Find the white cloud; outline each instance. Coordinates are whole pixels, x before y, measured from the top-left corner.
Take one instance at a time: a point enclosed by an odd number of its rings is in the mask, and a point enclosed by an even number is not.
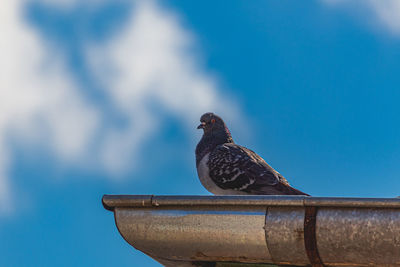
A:
[[[203,70],[193,52],[194,41],[190,33],[183,28],[176,15],[160,7],[154,2],[138,2],[129,21],[117,37],[104,44],[87,44],[87,57],[90,62],[96,77],[102,81],[113,109],[128,122],[126,127],[116,127],[106,121],[102,106],[87,99],[67,70],[62,53],[48,46],[38,33],[25,22],[22,14],[25,1],[6,1],[0,10],[0,121],[0,212],[10,207],[13,192],[8,170],[12,167],[10,139],[22,146],[46,147],[62,162],[70,164],[95,166],[115,174],[125,170],[133,162],[135,157],[140,151],[142,144],[154,135],[160,124],[160,117],[150,106],[156,103],[160,105],[161,109],[193,127],[203,112],[213,110],[232,117],[237,116],[237,111],[231,108],[229,100],[222,100],[214,79]],[[77,1],[62,1],[61,8],[77,5]]]
[[[105,46],[94,48],[91,44],[88,48],[90,61],[95,68],[98,76],[104,82],[107,93],[115,106],[119,108],[119,111],[129,118],[129,126],[124,130],[111,130],[102,154],[106,158],[105,162],[112,170],[128,163],[120,159],[131,159],[133,152],[138,150],[140,144],[156,129],[158,119],[147,103],[151,102],[159,104],[162,109],[189,123],[192,128],[203,112],[213,110],[228,115],[236,112],[229,106],[229,100],[224,99],[219,93],[214,79],[202,71],[192,50],[194,41],[190,33],[182,27],[176,15],[161,8],[151,1],[140,1],[135,7],[134,12],[126,26],[117,37]],[[116,75],[107,75],[111,72],[116,72]],[[118,163],[109,159],[118,159]],[[121,152],[125,157],[118,156]]]
[[[389,31],[395,34],[400,34],[400,0],[367,0],[359,1],[329,0],[323,0],[327,3],[333,5],[347,5],[352,4],[351,7],[357,9],[364,8],[368,8],[375,16],[377,21]],[[367,18],[370,19],[369,15]]]
[[[32,143],[41,139],[49,138],[45,142],[62,160],[76,160],[85,152],[86,146],[98,122],[97,111],[83,99],[66,71],[62,69],[62,58],[50,52],[36,33],[23,22],[23,1],[6,1],[0,10],[0,59],[0,118],[0,210],[5,210],[10,207],[11,185],[9,178],[10,154],[11,149],[8,145],[13,138],[16,142]]]
[[[36,1],[46,5],[47,6],[60,8],[65,9],[76,7],[82,5],[90,6],[94,7],[96,6],[104,3],[109,1],[111,0],[87,0],[83,1],[77,0],[36,0]]]
[[[387,26],[393,33],[400,34],[400,1],[398,0],[369,0],[370,5],[373,10],[375,10],[376,14],[383,24]]]

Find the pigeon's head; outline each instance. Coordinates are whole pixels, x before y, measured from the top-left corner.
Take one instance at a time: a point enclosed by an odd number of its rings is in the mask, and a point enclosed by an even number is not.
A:
[[[200,119],[201,124],[196,128],[199,129],[203,129],[205,134],[213,131],[223,130],[223,131],[227,130],[224,122],[221,118],[213,113],[209,112],[204,114],[203,114]]]
[[[226,143],[234,143],[230,133],[223,120],[218,116],[213,113],[209,112],[202,115],[200,119],[200,125],[196,128],[205,130],[202,138],[196,148],[196,155],[197,155],[206,151],[210,152],[211,149],[215,148],[215,146]],[[197,157],[200,159],[203,157]],[[200,153],[199,151],[204,151]]]

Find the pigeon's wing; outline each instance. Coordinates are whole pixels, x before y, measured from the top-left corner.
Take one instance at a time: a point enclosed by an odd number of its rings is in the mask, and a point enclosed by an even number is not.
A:
[[[215,150],[210,154],[208,166],[210,178],[220,187],[224,189],[232,189],[245,191],[248,187],[256,182],[271,186],[273,186],[279,183],[279,177],[277,172],[271,167],[260,157],[257,154],[250,150],[235,144],[227,144],[218,145]]]
[[[305,194],[289,186],[285,178],[276,171],[270,166],[259,156],[254,152],[241,146],[231,143],[228,143],[217,146],[216,148],[210,155],[208,164],[210,177],[221,189],[229,189],[247,192],[250,194],[263,194],[267,195],[286,194],[292,195]]]

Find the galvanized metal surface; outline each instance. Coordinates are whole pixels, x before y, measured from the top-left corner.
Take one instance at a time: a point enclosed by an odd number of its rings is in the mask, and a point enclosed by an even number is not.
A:
[[[143,195],[104,195],[102,201],[105,208],[111,210],[116,207],[136,207],[153,206],[157,207],[168,206],[184,206],[188,207],[193,206],[239,206],[237,205],[245,206],[249,205],[254,206],[296,206],[300,207],[304,206],[304,200],[307,196],[281,196],[277,199],[276,196],[230,196],[165,196]],[[399,206],[400,208],[400,201]]]
[[[347,266],[351,263],[357,266],[387,266],[400,265],[400,213],[399,209],[358,209],[350,208],[344,209],[331,208],[327,209],[322,209],[318,211],[316,232],[319,252],[324,263],[328,265],[343,266]]]
[[[240,263],[224,262],[220,262],[216,264],[215,267],[278,267],[278,265],[270,264],[252,264]],[[289,267],[291,266],[287,266],[285,267]]]
[[[116,207],[147,207],[145,206],[151,207],[152,205],[152,200],[153,196],[151,195],[104,195],[102,199],[102,202],[105,209],[112,211]]]
[[[226,209],[217,207],[201,209],[166,209],[160,208],[155,210],[147,208],[143,208],[134,212],[128,208],[115,208],[117,227],[126,240],[134,247],[151,255],[171,260],[214,261],[271,262],[271,257],[266,246],[264,229],[265,219],[265,208],[255,208],[249,209],[245,212],[236,208]]]
[[[158,262],[167,267],[278,267],[280,266],[274,264],[256,263],[245,263],[225,262],[211,262],[199,261],[195,262],[183,261],[179,261],[167,260],[159,258],[155,258]],[[287,265],[286,265],[285,267],[292,267]]]
[[[302,266],[310,264],[304,243],[304,227],[305,209],[316,209],[316,226],[314,234],[319,256],[325,266],[400,266],[400,199],[331,198],[321,198],[297,196],[148,196],[103,196],[103,207],[114,211],[117,226],[122,236],[133,246],[168,266],[165,262],[177,262],[185,266],[190,266],[190,262],[203,261],[275,264],[288,264]]]
[[[277,206],[302,206],[331,207],[341,208],[343,207],[366,208],[400,208],[400,198],[341,198],[298,196],[264,196],[260,195],[248,196],[175,196],[136,195],[104,195],[102,200],[105,208],[111,210],[115,207],[119,207],[123,206],[130,207],[157,206],[198,206],[216,205],[220,206],[239,205]]]
[[[304,245],[304,209],[298,208],[295,209],[291,207],[269,207],[267,213],[265,229],[266,233],[266,241],[274,263],[285,264],[305,265],[309,264],[309,260],[308,260]]]

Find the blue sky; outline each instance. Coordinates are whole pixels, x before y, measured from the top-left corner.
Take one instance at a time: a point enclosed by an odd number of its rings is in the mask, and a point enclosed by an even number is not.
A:
[[[157,262],[130,247],[117,232],[112,214],[102,208],[101,201],[102,194],[208,194],[198,181],[194,161],[194,148],[202,133],[196,129],[201,113],[214,111],[224,117],[236,142],[255,150],[290,181],[293,186],[315,196],[391,197],[400,196],[400,140],[400,100],[400,21],[398,17],[400,6],[397,1],[347,1],[333,0],[300,2],[290,1],[220,1],[157,1],[149,2],[48,0],[26,1],[6,1],[0,13],[1,45],[0,115],[0,250],[0,266],[160,266]]]

